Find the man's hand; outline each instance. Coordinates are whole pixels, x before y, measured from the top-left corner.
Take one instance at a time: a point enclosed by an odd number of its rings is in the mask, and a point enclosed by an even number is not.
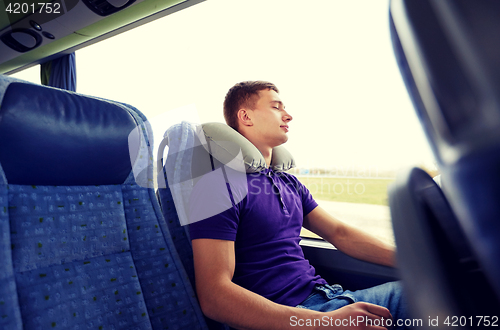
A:
[[[372,304],[363,302],[358,302],[346,306],[334,311],[325,313],[327,316],[332,318],[329,325],[333,325],[333,329],[388,329],[391,324],[392,326],[392,316],[387,308]],[[330,327],[324,327],[318,329],[329,329]]]
[[[363,330],[367,329],[380,330],[392,328],[393,321],[389,310],[383,307],[369,303],[361,302],[357,302],[329,312],[317,312],[313,318],[302,318],[298,315],[293,315],[290,319],[290,329],[313,329],[317,330],[336,329],[340,329]]]

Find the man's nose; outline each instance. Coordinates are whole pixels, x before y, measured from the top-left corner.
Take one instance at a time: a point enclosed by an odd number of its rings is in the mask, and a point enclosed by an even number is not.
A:
[[[289,113],[286,113],[283,118],[284,121],[287,122],[291,121],[293,118]]]

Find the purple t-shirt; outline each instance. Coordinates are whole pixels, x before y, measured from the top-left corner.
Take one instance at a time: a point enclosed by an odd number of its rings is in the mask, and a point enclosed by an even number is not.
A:
[[[316,284],[326,284],[325,280],[315,274],[315,270],[305,258],[299,243],[303,217],[318,206],[305,186],[300,183],[296,177],[290,174],[267,169],[259,173],[247,174],[247,190],[233,185],[220,195],[227,200],[229,195],[226,191],[232,191],[233,202],[226,200],[226,204],[233,205],[225,211],[190,225],[191,239],[206,238],[235,241],[235,272],[232,280],[236,284],[280,304],[295,306],[302,302],[311,292]],[[217,194],[213,184],[197,184],[193,190],[192,205],[197,205],[196,201],[204,196]],[[192,214],[196,214],[197,210],[192,210]]]

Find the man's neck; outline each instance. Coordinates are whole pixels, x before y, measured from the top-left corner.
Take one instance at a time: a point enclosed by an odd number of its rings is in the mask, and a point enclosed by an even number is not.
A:
[[[239,131],[239,133],[243,135],[248,140],[261,152],[268,167],[270,166],[272,158],[272,152],[273,148],[268,145],[257,139],[254,139],[247,135],[245,131]]]
[[[272,157],[273,148],[266,143],[258,140],[252,140],[247,138],[260,152],[264,158],[268,168],[269,168],[271,163]]]
[[[263,149],[263,150],[258,148],[261,153],[262,154],[264,158],[268,168],[269,168],[271,163],[272,157],[272,148],[267,148]]]

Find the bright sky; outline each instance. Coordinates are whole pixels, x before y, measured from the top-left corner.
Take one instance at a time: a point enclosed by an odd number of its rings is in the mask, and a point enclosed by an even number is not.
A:
[[[179,113],[189,120],[225,122],[222,115],[222,103],[226,92],[235,83],[245,80],[267,80],[276,84],[288,111],[294,118],[290,124],[289,140],[285,146],[294,156],[299,167],[375,167],[383,169],[392,169],[423,164],[432,168],[433,158],[402,81],[393,55],[388,26],[388,0],[321,0],[309,1],[287,0],[210,0],[76,52],[77,66],[77,92],[113,99],[133,105],[145,113],[161,135]],[[39,67],[14,76],[39,81]]]

